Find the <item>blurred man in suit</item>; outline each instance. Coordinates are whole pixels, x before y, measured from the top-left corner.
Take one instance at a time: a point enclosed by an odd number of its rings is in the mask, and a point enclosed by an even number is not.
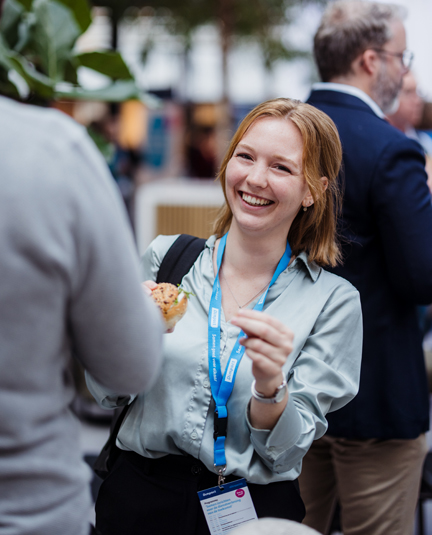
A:
[[[429,426],[429,397],[416,306],[432,302],[432,205],[427,183],[424,154],[419,145],[388,124],[384,115],[393,109],[413,56],[407,49],[402,10],[396,6],[355,0],[331,3],[325,12],[314,41],[315,58],[323,82],[314,86],[308,101],[329,115],[337,125],[344,150],[343,179],[345,190],[341,227],[344,264],[333,271],[351,282],[360,292],[364,318],[363,360],[359,395],[345,407],[328,416],[328,433],[313,445],[306,457],[300,481],[307,512],[305,523],[323,533],[327,533],[336,499],[340,500],[343,535],[409,535],[412,529],[423,462],[427,449],[425,434]]]

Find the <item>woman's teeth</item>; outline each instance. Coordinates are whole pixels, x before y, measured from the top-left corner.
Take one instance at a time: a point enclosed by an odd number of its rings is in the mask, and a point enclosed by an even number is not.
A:
[[[242,199],[249,204],[256,206],[259,205],[268,205],[272,202],[271,201],[254,197],[250,195],[243,193],[242,194]]]

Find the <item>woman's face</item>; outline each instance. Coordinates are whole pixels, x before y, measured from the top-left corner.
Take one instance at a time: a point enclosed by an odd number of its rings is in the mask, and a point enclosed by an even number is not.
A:
[[[313,203],[302,169],[303,141],[299,129],[288,119],[265,117],[259,119],[252,125],[238,144],[226,169],[226,191],[228,202],[233,214],[232,224],[247,233],[256,233],[279,236],[286,240],[289,229],[302,204]]]

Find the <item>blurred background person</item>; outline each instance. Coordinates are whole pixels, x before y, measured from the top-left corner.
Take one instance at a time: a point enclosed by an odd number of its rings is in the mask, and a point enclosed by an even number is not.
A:
[[[415,140],[420,143],[424,151],[426,160],[426,171],[428,175],[428,187],[432,193],[432,139],[426,132],[422,131],[417,128],[421,123],[424,113],[425,102],[419,94],[417,81],[411,69],[403,78],[402,88],[399,94],[398,101],[398,107],[395,113],[387,115],[389,122],[410,138]],[[432,385],[432,361],[430,349],[431,347],[432,311],[432,307],[418,306],[418,312],[421,329],[425,336],[424,345],[429,385]]]
[[[216,137],[214,128],[207,126],[201,127],[190,127],[188,138],[186,145],[186,152],[187,170],[188,176],[193,178],[208,179],[214,180],[216,176]]]
[[[25,105],[0,97],[0,156],[2,163],[0,178],[0,303],[0,497],[0,532],[10,535],[88,535],[91,502],[89,485],[90,470],[81,457],[79,423],[70,410],[75,391],[70,371],[72,353],[107,388],[129,394],[143,391],[154,383],[160,364],[162,326],[159,313],[141,289],[136,251],[124,206],[103,159],[80,126],[59,112]]]
[[[88,125],[88,132],[103,155],[114,179],[119,189],[127,210],[132,228],[134,224],[133,201],[135,176],[140,165],[142,157],[138,148],[123,147],[121,141],[121,108],[118,103],[109,103],[106,107],[106,112]]]
[[[428,186],[432,193],[432,139],[427,133],[417,129],[418,126],[421,122],[423,115],[425,103],[419,93],[416,79],[412,71],[409,71],[403,78],[402,88],[399,94],[397,111],[392,114],[388,114],[387,117],[390,123],[411,138],[419,142],[425,152],[426,162],[426,169],[428,176]]]
[[[429,396],[422,345],[422,337],[417,316],[417,305],[432,302],[432,207],[425,169],[424,152],[418,144],[391,126],[384,117],[393,107],[413,57],[406,47],[403,10],[396,5],[357,1],[339,1],[328,4],[314,39],[314,54],[322,82],[314,85],[308,102],[328,114],[337,125],[343,148],[343,172],[340,178],[345,186],[341,224],[343,264],[333,271],[350,281],[360,292],[364,322],[363,351],[359,394],[348,404],[328,417],[328,432],[324,437],[313,443],[303,462],[300,485],[307,512],[304,523],[327,534],[337,498],[341,505],[342,532],[347,535],[408,535],[413,528],[423,463],[428,448],[425,433],[429,428]]]

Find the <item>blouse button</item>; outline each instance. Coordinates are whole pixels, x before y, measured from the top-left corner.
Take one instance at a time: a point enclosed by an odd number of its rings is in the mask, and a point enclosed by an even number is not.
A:
[[[191,433],[190,437],[194,440],[198,437],[197,433],[195,431]]]
[[[210,382],[206,379],[203,383],[203,385],[206,389],[207,388],[210,386]]]
[[[191,473],[194,475],[199,475],[201,472],[202,471],[201,466],[193,464],[191,468]]]

